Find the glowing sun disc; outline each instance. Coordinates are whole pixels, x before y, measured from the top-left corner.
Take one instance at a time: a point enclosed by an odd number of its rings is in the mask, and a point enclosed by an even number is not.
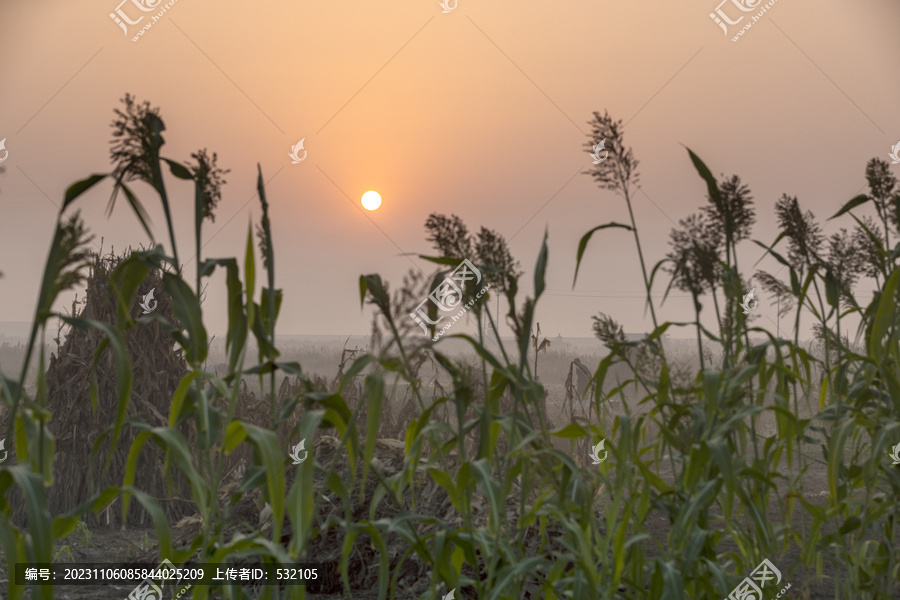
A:
[[[375,191],[370,190],[364,193],[361,200],[362,206],[366,209],[370,211],[377,210],[380,206],[382,202],[381,196]]]

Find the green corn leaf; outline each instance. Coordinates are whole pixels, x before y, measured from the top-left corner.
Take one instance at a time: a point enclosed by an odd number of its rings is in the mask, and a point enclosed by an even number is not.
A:
[[[706,183],[709,196],[721,214],[722,212],[722,201],[718,183],[705,163],[692,151],[688,148],[690,158],[697,172]]]
[[[610,222],[593,228],[583,235],[579,242],[576,260],[576,267],[573,279],[573,289],[578,278],[577,277],[578,273],[587,245],[594,233],[600,230],[611,228],[619,228],[631,231],[633,230],[630,226],[614,222]]]
[[[436,468],[430,468],[427,472],[434,482],[446,490],[449,497],[455,509],[460,513],[464,512],[464,508],[462,504],[462,499],[458,490],[449,474]]]
[[[842,206],[840,210],[827,220],[832,220],[869,201],[871,198],[865,194],[861,194],[856,196]]]
[[[244,428],[247,436],[258,451],[262,461],[262,465],[269,475],[267,481],[268,501],[272,509],[273,514],[272,518],[273,528],[272,539],[276,540],[280,539],[286,494],[285,481],[283,474],[287,451],[281,447],[274,432],[248,423],[241,422],[240,426]]]
[[[42,475],[29,471],[26,465],[14,465],[4,469],[3,475],[9,474],[22,494],[28,523],[28,539],[26,557],[29,562],[51,562],[53,549],[52,522],[47,508],[47,499]]]
[[[78,181],[67,188],[64,198],[63,204],[60,210],[63,211],[80,196],[102,180],[109,176],[109,174],[95,174],[83,180]]]
[[[870,356],[880,363],[885,356],[883,340],[887,337],[887,332],[895,323],[897,288],[900,281],[900,270],[894,270],[884,287],[881,297],[878,301],[877,310],[872,324],[868,342]]]
[[[550,434],[556,437],[567,439],[575,439],[583,437],[590,437],[590,432],[584,428],[580,423],[570,423],[569,424],[551,431]]]
[[[245,278],[245,298],[248,323],[248,327],[252,329],[255,324],[255,304],[253,300],[255,292],[255,263],[252,228],[249,224],[248,231],[244,262]]]
[[[117,412],[112,442],[112,448],[107,456],[107,467],[112,457],[121,432],[131,395],[133,378],[133,372],[128,351],[122,334],[108,324],[92,320],[72,317],[59,317],[65,322],[74,327],[82,329],[95,329],[101,331],[106,336],[95,352],[91,370],[96,369],[104,350],[109,345],[112,351],[112,357],[116,375],[117,405]]]
[[[193,180],[193,175],[187,167],[181,163],[164,158],[161,159],[170,167],[171,173],[176,177],[185,180]]]
[[[174,427],[181,415],[183,405],[190,387],[199,374],[199,371],[192,371],[185,375],[180,381],[173,395],[169,416],[169,426]]]
[[[382,416],[382,405],[385,387],[383,378],[379,374],[375,373],[366,377],[365,384],[367,403],[367,429],[364,447],[362,483],[360,489],[360,496],[364,499],[370,464],[373,459]]]
[[[276,289],[273,295],[269,288],[263,288],[261,294],[261,301],[259,306],[261,318],[266,332],[274,331],[275,324],[277,320],[283,298],[282,290]],[[271,313],[272,308],[274,308],[274,314]]]
[[[206,359],[209,346],[207,332],[202,320],[202,312],[199,301],[189,286],[179,277],[168,272],[163,274],[163,288],[171,299],[171,304],[173,311],[181,326],[187,333],[187,344],[184,348],[185,358],[190,365],[198,369]]]
[[[548,231],[546,228],[536,264],[534,276],[534,281],[535,301],[537,301],[543,293],[546,286],[545,281],[546,269],[548,261],[548,252],[547,243]]]
[[[125,183],[121,182],[116,184],[124,193],[129,205],[140,223],[143,229],[150,239],[155,242],[155,239],[150,228],[150,221],[149,216],[143,205],[137,197]],[[115,196],[115,192],[111,199],[108,213],[111,214],[113,204]]]

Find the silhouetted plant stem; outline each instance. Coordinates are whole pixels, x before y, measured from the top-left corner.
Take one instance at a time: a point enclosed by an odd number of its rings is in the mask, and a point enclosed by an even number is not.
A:
[[[753,442],[755,456],[759,455],[758,449],[757,430],[756,426],[758,415],[751,415],[751,434]],[[747,319],[750,315],[746,315],[742,321],[746,346],[745,353],[749,353],[751,349],[751,345],[749,335],[749,329],[747,326]],[[738,282],[742,282],[738,262],[736,246],[732,241],[732,253],[734,264],[734,270],[737,276]],[[751,378],[748,382],[749,393],[755,405],[757,402],[755,397],[753,381]],[[762,400],[764,403],[764,396]]]
[[[651,315],[655,331],[659,327],[652,300],[651,287],[647,273],[646,266],[638,233],[638,231],[634,215],[627,182],[623,177],[622,187],[626,202],[633,231],[642,272],[643,279],[647,296],[647,302]]]
[[[163,208],[170,240],[172,247],[172,251],[177,273],[180,277],[182,274],[182,265],[179,259],[176,242],[175,234],[168,197],[161,171],[159,160],[151,161],[152,176],[154,180],[154,184],[161,198]]]
[[[700,305],[697,296],[694,296],[694,303],[696,320],[695,324],[700,367],[702,372],[705,368],[705,363],[703,353],[700,319]]]
[[[725,342],[722,340],[723,324],[720,306],[718,301],[717,292],[717,288],[713,285],[711,292],[712,297],[716,316],[717,323],[719,328],[720,342]],[[723,347],[723,367],[724,367],[726,359],[727,352],[724,347],[724,343],[722,343]]]
[[[824,354],[825,371],[823,376],[828,387],[830,397],[832,394],[832,384],[830,375],[831,371],[830,366],[830,345],[825,308],[817,279],[813,279],[813,284],[819,304],[820,314],[819,318],[822,328],[824,347]]]

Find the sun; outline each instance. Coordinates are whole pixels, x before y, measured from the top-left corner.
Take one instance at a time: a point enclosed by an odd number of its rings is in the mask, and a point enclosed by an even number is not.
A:
[[[364,193],[361,200],[362,206],[369,211],[375,211],[381,206],[382,200],[381,196],[375,191],[371,190]]]

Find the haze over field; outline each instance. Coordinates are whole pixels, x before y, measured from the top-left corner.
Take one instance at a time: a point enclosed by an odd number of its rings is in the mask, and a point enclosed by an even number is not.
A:
[[[751,584],[761,599],[900,598],[900,490],[900,49],[898,0],[722,0],[537,3],[424,0],[413,3],[160,0],[0,3],[0,84],[0,466],[0,578],[8,598],[43,598],[70,576],[35,569],[78,562],[78,587],[54,591],[70,600],[146,597],[160,572],[137,571],[133,565],[208,566],[204,579],[180,579],[170,597],[408,600],[494,598],[743,598]],[[26,583],[7,567],[26,566]],[[89,567],[127,562],[128,569]]]
[[[126,91],[159,107],[167,127],[164,155],[183,161],[200,146],[218,153],[220,166],[230,169],[215,222],[207,226],[205,256],[229,256],[244,244],[249,218],[259,219],[255,190],[256,163],[261,165],[273,211],[278,284],[286,292],[279,330],[295,334],[366,334],[372,309],[359,310],[358,275],[377,272],[397,286],[408,268],[432,269],[414,255],[432,253],[422,227],[429,213],[458,214],[473,230],[483,225],[504,234],[530,285],[535,256],[545,228],[549,229],[549,282],[537,317],[549,335],[590,336],[590,316],[600,310],[615,315],[629,331],[647,331],[640,271],[627,231],[594,236],[574,291],[571,286],[578,238],[594,223],[629,220],[623,200],[580,174],[591,165],[583,146],[592,112],[606,110],[626,123],[626,138],[641,162],[642,190],[633,200],[650,264],[663,257],[670,228],[705,200],[705,190],[682,144],[702,155],[716,175],[737,173],[752,189],[759,219],[752,237],[769,243],[777,235],[771,206],[783,192],[800,197],[801,205],[825,219],[864,188],[863,167],[872,156],[884,158],[900,137],[900,80],[893,76],[900,60],[900,4],[889,0],[823,1],[781,0],[735,44],[709,17],[715,0],[684,3],[572,2],[556,6],[506,1],[483,3],[460,0],[456,9],[444,15],[437,2],[396,3],[269,2],[264,8],[246,3],[179,0],[135,43],[110,17],[115,1],[0,4],[0,35],[6,50],[0,69],[3,90],[0,131],[9,153],[0,180],[0,305],[4,321],[30,320],[55,216],[66,186],[90,173],[108,171],[111,114]],[[79,205],[105,249],[150,243],[126,209],[103,218],[110,187],[106,182]],[[175,218],[186,262],[192,209],[188,190],[173,184]],[[215,279],[206,301],[213,330],[224,328],[225,288]],[[663,319],[689,320],[692,310],[688,296],[675,291],[660,312]],[[365,190],[378,190],[384,202],[376,212],[363,211],[358,201]],[[167,245],[162,211],[148,202],[157,240]],[[758,314],[774,328],[771,299],[761,298]],[[308,156],[294,165],[288,153],[303,138]],[[741,263],[750,267],[762,251],[745,243]],[[768,258],[758,266],[776,272],[779,266]],[[121,9],[134,18],[139,14],[129,3]]]

